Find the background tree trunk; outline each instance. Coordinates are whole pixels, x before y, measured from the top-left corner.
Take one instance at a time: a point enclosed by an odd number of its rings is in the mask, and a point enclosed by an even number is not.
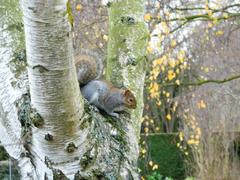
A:
[[[109,40],[108,45],[107,68],[106,72],[107,79],[111,80],[115,85],[127,87],[129,89],[135,94],[137,101],[137,109],[131,112],[131,120],[128,122],[126,122],[128,129],[127,133],[127,137],[129,145],[129,156],[130,162],[136,163],[138,158],[139,152],[138,146],[140,134],[141,120],[143,109],[143,94],[145,74],[146,53],[146,49],[148,38],[148,30],[143,18],[144,14],[145,1],[141,0],[124,0],[120,1],[114,1],[109,4]],[[131,166],[135,166],[137,169],[137,166],[132,164]]]
[[[148,38],[148,32],[147,27],[143,19],[144,13],[145,1],[141,0],[124,0],[111,3],[109,10],[109,38],[108,49],[107,68],[106,72],[107,78],[113,82],[113,84],[126,87],[133,91],[138,101],[137,103],[138,107],[134,112],[131,117],[135,122],[137,131],[135,132],[139,135],[140,119],[142,115],[143,105],[143,93],[145,73],[146,53],[146,49]]]

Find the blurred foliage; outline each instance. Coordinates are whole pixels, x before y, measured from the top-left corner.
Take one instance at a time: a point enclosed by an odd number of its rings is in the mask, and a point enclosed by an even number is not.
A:
[[[1,180],[4,179],[8,179],[9,175],[9,166],[8,162],[7,164],[5,164],[1,162],[5,162],[9,160],[9,156],[5,150],[1,145],[0,147],[0,178]],[[20,179],[20,177],[18,171],[16,162],[12,160],[11,163],[12,161],[12,167],[11,165],[12,169],[11,169],[12,171],[12,179],[16,180]]]
[[[149,180],[174,180],[171,178],[162,176],[162,175],[156,172],[151,173],[153,174],[147,175],[146,179]]]
[[[0,161],[5,160],[9,159],[8,158],[8,155],[4,148],[1,146],[0,147]]]
[[[0,166],[0,178],[1,180],[5,180],[9,179],[9,172],[10,174],[9,170],[9,166],[8,165],[2,166],[4,165]],[[18,172],[17,166],[15,163],[12,165],[11,174],[11,178],[14,180],[20,180],[20,176]]]
[[[153,172],[155,172],[159,173],[164,177],[171,177],[175,179],[179,179],[180,180],[185,178],[185,172],[183,154],[176,145],[176,144],[179,140],[178,141],[178,136],[174,134],[155,134],[147,136],[142,136],[141,149],[141,155],[139,159],[139,167],[142,175],[144,176]],[[147,148],[146,152],[144,149]],[[143,146],[146,145],[147,143],[147,146]]]

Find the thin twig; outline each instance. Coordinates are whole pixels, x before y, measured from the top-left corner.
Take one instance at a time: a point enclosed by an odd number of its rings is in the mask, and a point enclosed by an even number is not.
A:
[[[180,85],[185,86],[200,86],[204,84],[211,83],[221,84],[224,83],[237,79],[239,79],[240,77],[240,75],[235,75],[237,76],[231,76],[233,77],[226,78],[222,80],[216,80],[212,79],[206,80],[201,80],[197,82],[180,82]],[[169,83],[165,84],[162,84],[163,87],[174,86],[176,86],[176,83]]]

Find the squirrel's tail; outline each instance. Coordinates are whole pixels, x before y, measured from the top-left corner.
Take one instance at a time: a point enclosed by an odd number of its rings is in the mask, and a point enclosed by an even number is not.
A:
[[[81,53],[76,57],[75,58],[75,62],[77,73],[77,75],[80,86],[87,84],[88,82],[92,80],[97,79],[102,75],[102,64],[103,62],[96,56],[91,53]]]

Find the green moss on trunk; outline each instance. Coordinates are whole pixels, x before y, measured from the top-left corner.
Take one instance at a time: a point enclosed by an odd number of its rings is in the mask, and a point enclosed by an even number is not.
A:
[[[148,31],[143,19],[144,13],[144,0],[123,0],[121,1],[115,1],[109,4],[109,36],[108,53],[106,75],[108,80],[110,80],[114,85],[127,87],[129,89],[134,92],[137,100],[137,108],[132,114],[131,118],[135,123],[136,134],[139,134],[140,128],[140,119],[142,115],[143,103],[143,90],[145,74],[145,69],[146,49],[148,37]]]

